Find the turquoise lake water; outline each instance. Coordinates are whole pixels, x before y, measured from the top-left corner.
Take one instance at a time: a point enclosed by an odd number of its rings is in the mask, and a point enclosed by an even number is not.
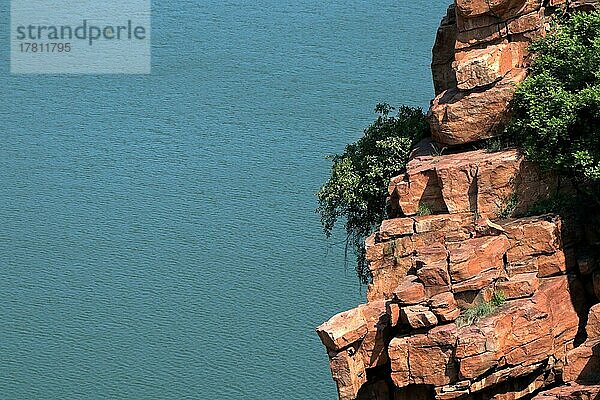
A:
[[[323,156],[341,151],[346,143],[354,141],[374,117],[372,110],[378,101],[426,106],[433,95],[429,66],[431,45],[448,2],[414,1],[215,1],[167,0],[153,3],[153,56],[151,76],[9,76],[8,1],[1,0],[0,9],[0,133],[0,399],[248,399],[257,400],[334,399],[336,395],[325,352],[313,328],[336,313],[356,306],[364,297],[352,270],[344,271],[343,248],[327,242],[321,233],[314,194],[328,174],[329,164]]]

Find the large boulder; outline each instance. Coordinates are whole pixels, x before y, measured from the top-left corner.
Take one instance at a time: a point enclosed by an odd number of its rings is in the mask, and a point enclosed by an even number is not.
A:
[[[509,118],[508,105],[518,84],[525,79],[530,62],[529,44],[545,34],[551,13],[542,0],[456,0],[455,5],[450,8],[439,29],[433,52],[432,70],[436,97],[431,106],[429,115],[433,139],[441,144],[453,146],[487,139],[500,134]]]
[[[470,90],[492,84],[501,80],[510,72],[514,69],[522,66],[525,52],[525,43],[521,42],[505,42],[500,44],[488,46],[484,48],[458,52],[456,55],[453,68],[456,72],[457,86],[459,90]]]
[[[462,91],[458,89],[450,89],[437,96],[432,103],[429,113],[429,118],[433,139],[437,142],[448,145],[459,145],[491,138],[501,133],[510,117],[508,108],[518,84],[526,78],[526,71],[522,69],[513,69],[493,86],[486,90],[474,90]]]
[[[427,205],[432,212],[446,215],[427,219],[414,225],[415,232],[421,232],[424,225],[436,223],[440,226],[461,223],[476,213],[481,217],[496,218],[512,205],[514,213],[524,212],[537,202],[556,192],[560,185],[559,180],[551,174],[544,174],[534,165],[524,160],[516,150],[508,150],[496,152],[488,152],[484,150],[476,150],[463,153],[435,156],[417,156],[408,163],[406,173],[393,178],[389,186],[390,206],[400,214],[410,216],[419,213],[419,205]],[[382,235],[391,235],[408,234],[412,228],[409,220],[402,222],[385,222]],[[448,213],[461,215],[447,216]]]

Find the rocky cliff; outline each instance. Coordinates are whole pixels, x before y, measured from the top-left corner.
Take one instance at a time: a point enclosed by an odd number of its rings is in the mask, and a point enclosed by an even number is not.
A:
[[[385,221],[365,243],[372,282],[368,287],[366,304],[337,315],[316,329],[329,355],[331,369],[341,400],[468,399],[600,399],[600,269],[597,270],[600,238],[594,223],[585,229],[558,215],[526,215],[532,205],[553,193],[569,191],[569,185],[549,173],[544,173],[513,150],[492,153],[482,150],[465,151],[467,144],[496,136],[509,118],[508,105],[516,86],[526,77],[530,59],[528,44],[545,33],[554,12],[595,8],[598,1],[538,0],[456,0],[441,23],[433,53],[432,71],[436,93],[429,114],[433,141],[450,149],[447,155],[432,154],[430,142],[416,149],[404,175],[392,178],[389,188],[390,215],[396,217]],[[425,204],[431,215],[416,215]]]

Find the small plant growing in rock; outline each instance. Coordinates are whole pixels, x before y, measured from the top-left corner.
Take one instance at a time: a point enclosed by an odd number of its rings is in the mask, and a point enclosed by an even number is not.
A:
[[[506,301],[505,295],[499,291],[495,291],[492,296],[489,302],[483,301],[478,303],[471,307],[463,309],[456,322],[459,327],[473,325],[481,319],[486,317],[494,313],[496,309],[503,305]]]
[[[443,155],[444,153],[447,149],[447,147],[439,145],[435,143],[432,143],[431,146],[432,151],[433,155],[438,157]]]
[[[425,203],[420,203],[417,212],[416,216],[423,216],[432,215],[433,213],[432,208],[429,204]]]
[[[504,207],[499,210],[496,214],[497,218],[506,219],[511,217],[515,211],[517,207],[519,200],[517,195],[513,192],[511,195],[506,198],[505,202]]]
[[[487,152],[492,153],[502,151],[512,147],[512,143],[505,137],[495,137],[490,139],[483,143],[484,147]]]

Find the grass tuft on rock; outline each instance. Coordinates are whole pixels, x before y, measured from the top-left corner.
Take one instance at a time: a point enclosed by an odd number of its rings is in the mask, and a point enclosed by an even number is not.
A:
[[[463,309],[460,315],[456,321],[457,326],[461,327],[473,325],[482,319],[493,314],[497,309],[503,305],[506,301],[505,295],[500,291],[495,291],[492,296],[489,302],[483,301],[478,303],[471,307]]]

